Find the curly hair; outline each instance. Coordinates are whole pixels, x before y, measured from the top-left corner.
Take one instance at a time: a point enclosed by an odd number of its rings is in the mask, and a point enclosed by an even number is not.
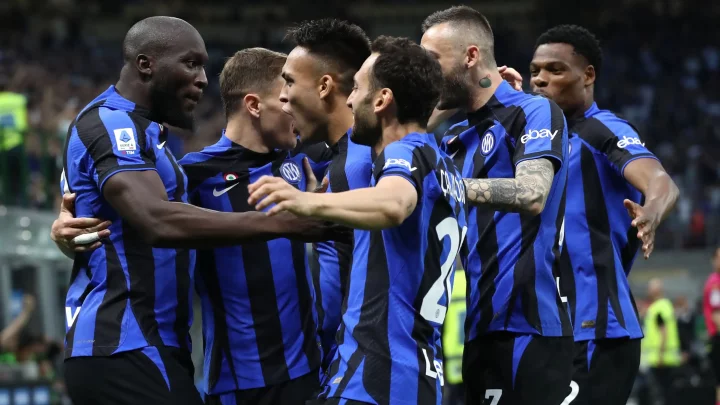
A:
[[[536,42],[535,49],[544,44],[561,43],[570,45],[574,48],[574,52],[584,57],[595,69],[596,75],[598,75],[602,65],[602,49],[598,40],[589,30],[577,25],[559,25],[548,30],[539,37]]]
[[[423,48],[409,39],[385,36],[379,36],[371,45],[372,52],[379,54],[371,70],[371,82],[374,88],[389,88],[393,93],[397,107],[397,118],[400,123],[415,122],[425,127],[440,96],[440,85],[442,81],[442,75],[439,63]]]
[[[306,49],[311,53],[323,59],[338,76],[342,92],[347,94],[351,93],[353,77],[370,54],[370,41],[366,33],[358,26],[347,21],[329,18],[305,21],[289,29],[286,34],[285,39],[295,45]]]

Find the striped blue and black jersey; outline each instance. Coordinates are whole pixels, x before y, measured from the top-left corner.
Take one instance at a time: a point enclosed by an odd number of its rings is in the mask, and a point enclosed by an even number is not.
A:
[[[204,360],[205,392],[212,395],[278,384],[318,370],[321,359],[313,301],[314,297],[305,243],[281,238],[273,240],[222,248],[197,250],[196,288],[201,301],[205,353]],[[191,203],[204,208],[227,212],[246,212],[255,210],[248,202],[248,185],[264,175],[278,176],[304,191],[306,183],[302,160],[307,153],[320,176],[327,165],[329,155],[327,147],[321,144],[292,151],[255,152],[233,142],[223,134],[219,141],[199,152],[187,154],[180,162],[188,176],[188,187]]]
[[[562,110],[553,102],[545,98],[516,91],[506,82],[502,82],[489,102],[479,110],[468,114],[468,119],[453,126],[444,139],[444,146],[465,178],[515,178],[516,165],[525,160],[544,158],[553,162],[556,172],[543,212],[538,216],[506,211],[496,211],[470,205],[468,222],[472,224],[468,232],[467,243],[460,251],[468,282],[466,339],[471,340],[479,335],[497,331],[536,334],[547,336],[572,336],[572,328],[566,306],[558,293],[557,281],[560,231],[564,211],[568,145],[567,130]]]
[[[320,329],[319,330],[323,348],[323,368],[326,369],[334,355],[336,347],[335,337],[340,323],[343,303],[347,285],[347,279],[352,263],[353,243],[328,241],[314,244],[313,249],[319,267],[313,270],[313,277],[316,294],[316,303]],[[372,174],[372,152],[370,147],[354,143],[350,139],[349,132],[331,147],[332,159],[326,175],[329,181],[328,192],[341,192],[370,186]]]
[[[164,185],[169,201],[187,202],[187,181],[184,173],[165,144],[168,130],[152,120],[150,113],[124,98],[112,86],[83,109],[69,128],[64,151],[64,167],[61,189],[77,194],[75,205],[77,217],[103,218],[112,222],[110,238],[94,252],[76,254],[66,301],[67,334],[66,339],[66,357],[87,356],[105,356],[149,346],[170,346],[190,349],[189,330],[192,319],[191,300],[195,251],[186,249],[155,248],[144,242],[140,233],[118,214],[103,196],[103,186],[111,176],[124,171],[156,170]]]
[[[467,230],[464,186],[461,175],[447,155],[438,148],[432,134],[413,133],[387,146],[374,163],[372,185],[389,176],[399,176],[408,180],[417,190],[418,199],[415,211],[399,226],[379,231],[356,231],[352,267],[349,280],[347,300],[338,334],[338,349],[331,364],[322,398],[339,398],[374,404],[442,404],[442,352],[440,335],[453,283],[455,260]]]
[[[631,226],[631,219],[623,205],[624,198],[642,204],[643,194],[625,180],[623,173],[628,163],[639,158],[656,158],[640,140],[637,131],[625,120],[608,111],[599,109],[594,103],[581,119],[569,122],[570,142],[569,173],[568,178],[564,228],[565,234],[561,263],[561,291],[567,295],[573,320],[575,341],[608,338],[640,338],[644,336],[627,278],[641,242],[636,237],[637,230]]]

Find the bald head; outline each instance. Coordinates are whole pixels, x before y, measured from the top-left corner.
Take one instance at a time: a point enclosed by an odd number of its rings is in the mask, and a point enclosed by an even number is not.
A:
[[[478,47],[482,58],[482,62],[485,67],[489,69],[497,67],[494,54],[494,39],[492,30],[490,24],[483,14],[472,8],[467,6],[456,6],[436,12],[427,17],[422,25],[422,30],[424,34],[431,30],[438,31],[430,34],[441,36],[452,41],[455,46],[464,51],[469,46],[473,45]]]
[[[149,56],[160,57],[181,43],[198,40],[202,42],[202,38],[196,29],[189,23],[179,18],[164,16],[154,16],[142,20],[133,25],[127,33],[123,42],[123,57],[126,63],[133,63],[139,54],[144,54]]]

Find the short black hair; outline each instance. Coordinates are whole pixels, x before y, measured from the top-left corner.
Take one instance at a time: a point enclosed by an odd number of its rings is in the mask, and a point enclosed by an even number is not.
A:
[[[442,73],[439,63],[424,48],[407,38],[380,36],[372,43],[371,52],[379,54],[373,65],[370,74],[373,89],[388,88],[393,92],[397,109],[397,118],[400,123],[416,122],[425,128],[440,95],[440,85],[442,81]]]
[[[424,33],[434,26],[445,23],[452,23],[453,27],[463,25],[472,30],[479,42],[477,45],[479,46],[487,68],[496,67],[494,51],[494,37],[492,29],[486,17],[481,13],[473,8],[463,5],[459,6],[454,6],[444,10],[437,11],[427,17],[422,24],[422,32]]]
[[[582,56],[595,68],[596,76],[598,75],[602,65],[602,51],[599,40],[590,31],[583,27],[576,25],[559,25],[548,30],[539,36],[535,45],[535,51],[540,46],[545,44],[562,43],[570,45],[574,48],[574,52]]]
[[[285,39],[295,45],[306,49],[311,53],[323,58],[337,74],[341,90],[344,94],[349,94],[352,90],[353,77],[370,54],[370,39],[362,28],[347,21],[330,18],[304,21],[289,29],[286,34]]]

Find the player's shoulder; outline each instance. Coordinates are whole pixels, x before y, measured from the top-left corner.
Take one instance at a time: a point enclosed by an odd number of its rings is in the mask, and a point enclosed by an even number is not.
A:
[[[178,162],[183,166],[187,166],[191,165],[198,166],[209,163],[213,158],[224,158],[228,157],[233,158],[233,152],[237,153],[241,152],[239,148],[232,149],[232,144],[224,136],[219,141],[214,144],[204,147],[202,150],[188,153]]]
[[[298,156],[307,157],[312,161],[317,163],[322,162],[326,162],[332,160],[333,154],[332,150],[325,142],[321,142],[312,144],[306,144],[299,141],[294,149],[288,153],[290,158]]]
[[[512,91],[503,98],[502,102],[505,107],[508,108],[514,107],[522,109],[525,115],[545,114],[549,115],[555,112],[563,113],[558,106],[549,98],[539,93],[516,91]]]
[[[598,123],[597,127],[602,128],[602,127],[606,128],[608,133],[612,133],[616,136],[622,136],[626,135],[633,136],[638,136],[639,131],[637,129],[632,123],[619,114],[609,110],[594,108],[589,111],[586,115],[587,121]]]

